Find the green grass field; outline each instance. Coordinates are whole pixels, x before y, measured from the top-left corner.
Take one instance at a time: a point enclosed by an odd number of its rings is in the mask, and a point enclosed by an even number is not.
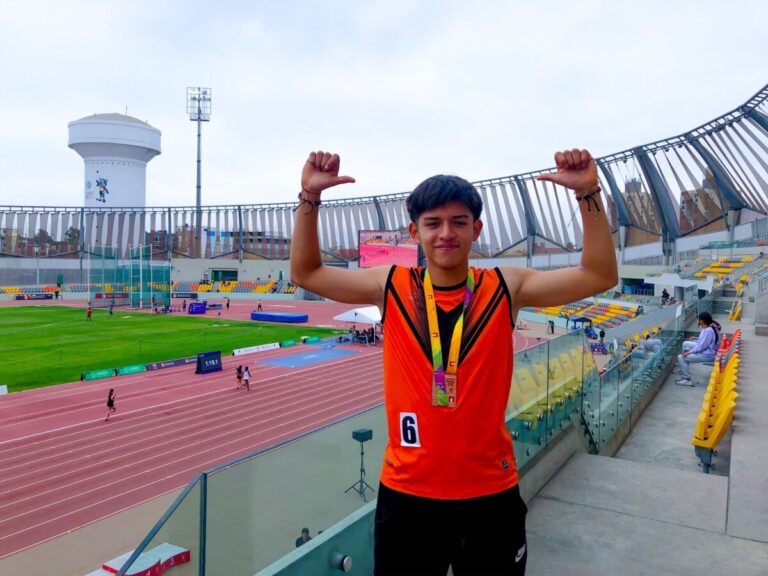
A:
[[[332,329],[233,320],[128,312],[116,308],[112,319],[105,310],[95,309],[92,321],[87,322],[82,308],[39,306],[0,308],[0,384],[7,384],[10,392],[79,380],[81,372],[188,357],[201,352],[219,350],[226,356],[234,349],[314,335],[325,336],[332,334]]]

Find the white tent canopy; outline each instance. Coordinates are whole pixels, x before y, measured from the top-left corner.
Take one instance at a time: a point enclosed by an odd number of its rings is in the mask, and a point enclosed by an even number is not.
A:
[[[381,314],[379,308],[376,306],[366,306],[368,307],[363,307],[352,309],[341,314],[334,316],[333,319],[338,321],[351,322],[355,323],[359,322],[371,324],[381,323]]]

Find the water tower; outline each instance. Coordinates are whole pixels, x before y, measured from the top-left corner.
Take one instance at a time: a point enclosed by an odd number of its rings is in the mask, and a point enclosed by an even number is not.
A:
[[[146,164],[160,152],[161,132],[147,123],[131,116],[114,113],[106,113],[89,116],[69,123],[69,146],[84,159],[85,167],[84,189],[85,195],[84,207],[146,207]]]

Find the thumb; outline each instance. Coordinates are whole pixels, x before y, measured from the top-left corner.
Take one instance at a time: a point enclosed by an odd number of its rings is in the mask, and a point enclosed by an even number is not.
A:
[[[349,176],[337,176],[334,181],[334,185],[344,184],[349,183],[355,183],[355,179],[353,177]]]
[[[536,180],[540,181],[557,182],[556,176],[558,176],[556,174],[548,173],[544,173],[537,176]]]

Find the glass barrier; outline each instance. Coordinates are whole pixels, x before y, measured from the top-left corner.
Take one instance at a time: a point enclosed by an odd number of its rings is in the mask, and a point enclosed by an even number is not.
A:
[[[183,575],[197,575],[202,573],[200,567],[203,560],[200,549],[207,550],[201,531],[201,495],[205,492],[203,474],[188,485],[148,535],[132,553],[128,553],[122,566],[113,566],[117,570],[117,576],[123,576],[127,573],[132,574],[160,574],[168,568],[179,565],[184,565]]]
[[[546,446],[548,408],[549,404],[547,393],[549,376],[547,368],[548,356],[548,342],[543,343],[515,354],[514,361],[513,380],[507,407],[507,426],[513,438],[517,465],[519,469]]]
[[[628,416],[631,409],[631,392],[635,375],[635,369],[634,354],[643,354],[637,351],[618,363],[617,368],[617,399],[616,403],[617,417],[617,428]]]
[[[574,419],[578,417],[581,400],[581,387],[583,355],[578,362],[578,371],[574,361],[574,356],[581,354],[583,336],[581,331],[572,331],[548,342],[549,353],[548,365],[550,377],[549,388],[550,408],[547,428],[548,432],[548,443],[561,433],[564,428]]]
[[[251,575],[273,563],[302,544],[302,528],[308,528],[310,538],[338,523],[376,497],[387,434],[386,420],[383,405],[375,409],[333,425],[276,450],[244,458],[234,465],[218,468],[208,473],[206,531],[207,552],[205,561],[207,574]]]
[[[272,447],[217,467],[200,475],[181,495],[122,568],[119,576],[151,561],[150,554],[188,551],[188,559],[178,576],[213,574],[243,575],[268,574],[336,573],[345,562],[354,560],[356,574],[372,565],[372,537],[373,513],[387,436],[386,413],[383,405]],[[650,387],[663,367],[675,359],[680,346],[684,317],[674,319],[656,335],[660,346],[650,354],[637,351],[600,374],[583,332],[575,330],[515,354],[513,380],[507,407],[507,425],[513,438],[518,469],[542,452],[572,422],[583,421],[595,447],[602,449]],[[301,531],[308,527],[311,540],[302,545]]]
[[[583,381],[582,410],[583,420],[591,437],[594,446],[601,446],[600,440],[601,436],[601,428],[600,424],[601,418],[601,390],[599,373],[587,341],[585,338],[582,344],[583,372]]]
[[[594,364],[591,354],[584,344],[583,334],[579,331],[573,331],[515,354],[513,381],[507,408],[507,425],[513,437],[518,468],[522,467],[564,430],[570,422],[577,421],[581,416],[585,358],[589,358],[590,365]]]
[[[601,431],[599,448],[602,449],[618,428],[618,374],[619,364],[616,364],[600,375],[599,382],[601,399],[600,404],[600,427]]]

